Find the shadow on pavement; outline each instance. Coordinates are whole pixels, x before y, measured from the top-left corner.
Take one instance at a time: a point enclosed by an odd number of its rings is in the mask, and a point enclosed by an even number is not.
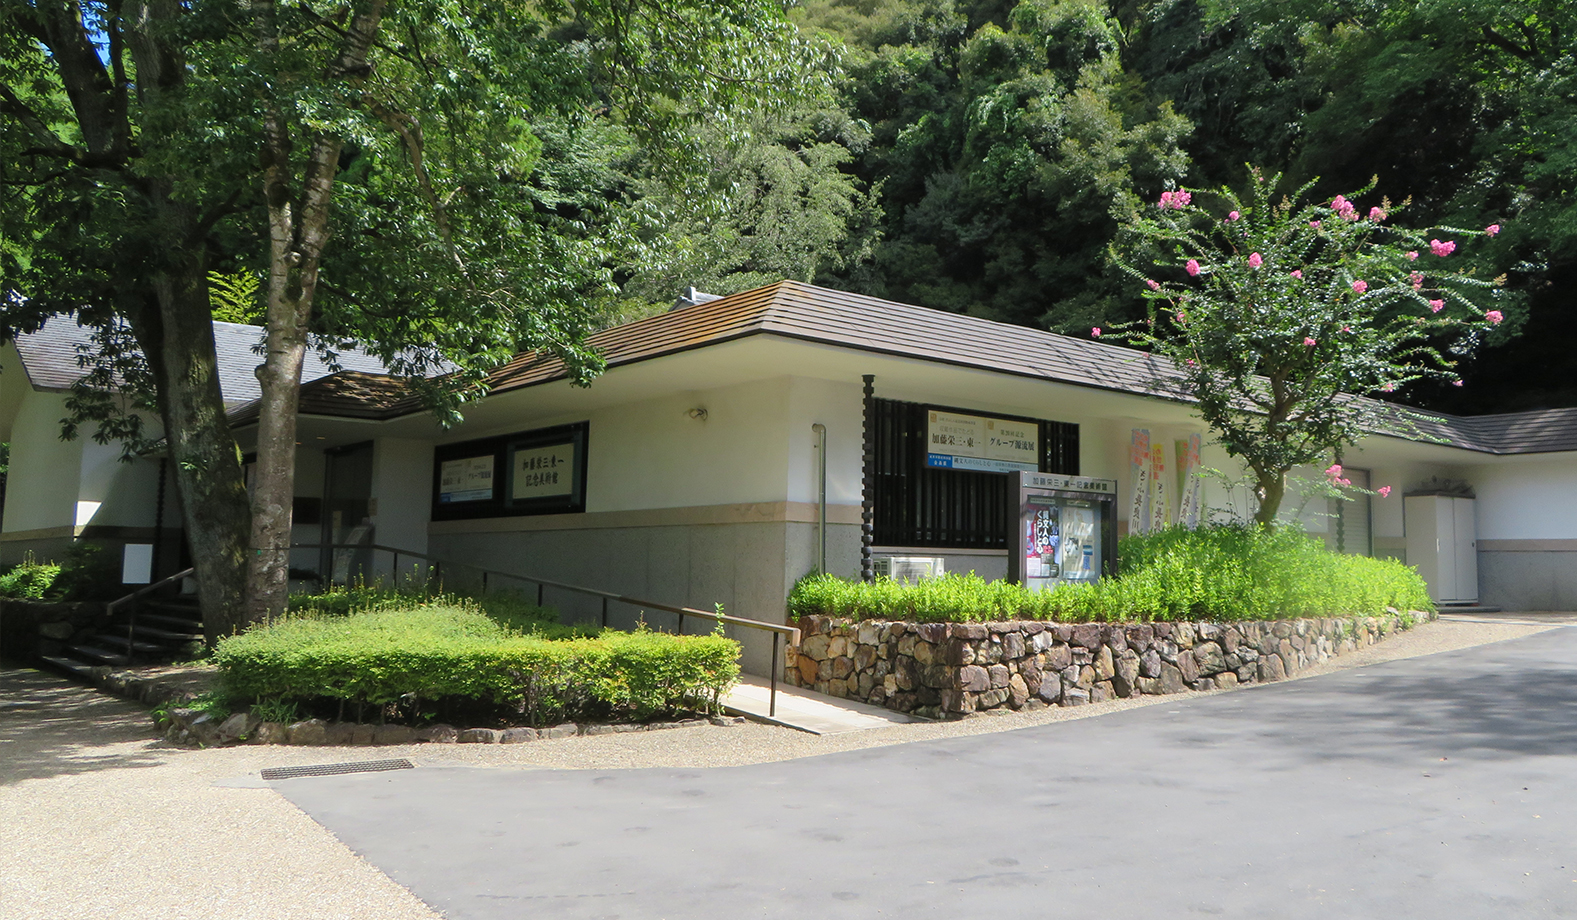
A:
[[[163,745],[145,707],[139,704],[109,696],[58,676],[27,668],[8,666],[0,668],[0,786],[25,780],[133,767],[156,766],[162,761],[150,748]]]

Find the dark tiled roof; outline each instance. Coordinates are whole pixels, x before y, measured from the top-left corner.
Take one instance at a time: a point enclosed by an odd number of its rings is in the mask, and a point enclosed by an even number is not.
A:
[[[14,341],[30,383],[36,388],[60,390],[68,389],[87,372],[79,362],[82,348],[92,346],[91,330],[80,326],[71,317],[54,317],[36,332],[17,334]],[[258,350],[265,330],[257,326],[220,322],[213,323],[221,389],[226,404],[233,405],[257,399],[262,394],[254,370],[263,360]],[[369,374],[387,374],[383,362],[359,348],[332,349],[342,369]],[[334,372],[315,350],[308,350],[303,367],[303,381],[312,381],[329,375]]]
[[[769,286],[678,309],[596,333],[588,340],[612,368],[759,334],[766,334],[1118,392],[1182,400],[1187,398],[1167,383],[1177,377],[1169,362],[1134,349],[784,280]],[[1461,417],[1415,411],[1377,401],[1361,399],[1375,415],[1377,432],[1492,454],[1577,451],[1577,408],[1491,416]],[[387,420],[421,410],[421,401],[397,381],[346,372],[302,386],[301,413]],[[489,376],[494,394],[568,378],[560,360],[537,353],[522,353]],[[256,420],[255,404],[236,409],[231,417],[240,424]]]

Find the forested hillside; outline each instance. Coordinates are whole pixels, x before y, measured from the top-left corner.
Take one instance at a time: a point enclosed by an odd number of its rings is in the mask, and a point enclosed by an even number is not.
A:
[[[1484,277],[1505,273],[1517,299],[1479,357],[1467,366],[1465,387],[1407,392],[1403,398],[1451,411],[1478,412],[1577,404],[1571,319],[1577,259],[1577,5],[1561,0],[1518,2],[1287,0],[1022,0],[808,0],[793,12],[801,31],[837,48],[842,70],[835,100],[820,110],[777,113],[748,149],[718,152],[711,204],[663,230],[664,266],[626,272],[626,296],[651,302],[670,294],[649,279],[683,277],[725,292],[780,274],[1027,326],[1072,332],[1137,315],[1141,301],[1106,259],[1125,217],[1169,186],[1242,185],[1248,163],[1283,172],[1288,189],[1317,178],[1319,194],[1347,192],[1378,179],[1372,196],[1406,204],[1406,223],[1479,228],[1498,221],[1505,231],[1474,253]]]

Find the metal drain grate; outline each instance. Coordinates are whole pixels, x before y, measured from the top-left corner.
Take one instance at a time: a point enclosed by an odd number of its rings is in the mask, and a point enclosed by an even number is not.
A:
[[[404,758],[396,759],[274,768],[266,768],[261,771],[261,779],[266,780],[273,780],[306,777],[338,775],[365,772],[376,772],[414,768],[414,764]]]

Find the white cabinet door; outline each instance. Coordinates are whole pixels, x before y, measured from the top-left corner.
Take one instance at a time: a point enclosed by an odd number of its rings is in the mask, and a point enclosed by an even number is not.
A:
[[[1476,504],[1474,499],[1456,498],[1451,500],[1454,538],[1451,546],[1454,557],[1455,593],[1453,600],[1478,601],[1478,585],[1476,535]]]
[[[1432,507],[1435,521],[1434,553],[1436,561],[1436,580],[1430,584],[1431,594],[1436,601],[1447,602],[1456,600],[1458,580],[1458,556],[1455,550],[1455,520],[1451,498],[1432,496],[1428,499]]]

